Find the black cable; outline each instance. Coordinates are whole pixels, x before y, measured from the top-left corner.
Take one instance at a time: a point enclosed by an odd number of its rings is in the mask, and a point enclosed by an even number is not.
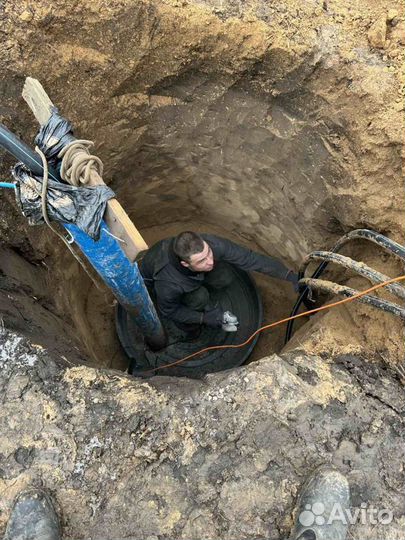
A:
[[[330,251],[334,254],[345,244],[350,240],[359,238],[371,241],[377,244],[384,249],[395,255],[405,261],[405,248],[396,242],[387,238],[383,235],[374,231],[366,229],[357,229],[348,233],[341,238]],[[303,302],[307,300],[310,288],[306,286],[300,294],[295,303],[290,315],[292,317],[296,315]],[[325,270],[329,263],[327,260],[319,265],[311,277],[313,279],[318,278]],[[291,338],[294,322],[294,320],[290,320],[287,325],[284,344],[287,344]],[[306,267],[299,270],[298,277],[300,281],[304,276]]]
[[[27,144],[22,141],[2,124],[0,122],[0,146],[13,155],[17,159],[23,163],[36,175],[42,177],[44,173],[43,165],[40,156],[30,148]],[[49,177],[53,180],[60,181],[60,176],[51,166],[49,169]]]

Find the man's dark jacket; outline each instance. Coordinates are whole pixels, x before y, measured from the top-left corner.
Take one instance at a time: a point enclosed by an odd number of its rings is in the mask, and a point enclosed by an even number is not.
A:
[[[165,316],[176,322],[183,323],[199,323],[201,319],[201,313],[188,307],[181,303],[182,295],[195,290],[202,285],[206,272],[194,272],[180,264],[180,260],[173,250],[174,238],[168,238],[158,242],[149,249],[139,263],[141,273],[149,289],[154,288],[159,310]],[[289,271],[282,262],[275,258],[257,253],[250,250],[221,237],[209,234],[201,234],[201,236],[212,249],[214,262],[224,261],[247,271],[257,271],[278,279],[286,279]]]

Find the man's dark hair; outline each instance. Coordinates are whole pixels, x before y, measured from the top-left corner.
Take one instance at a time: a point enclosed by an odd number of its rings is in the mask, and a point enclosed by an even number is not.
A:
[[[192,255],[202,252],[204,248],[204,241],[200,235],[194,232],[190,231],[186,231],[181,233],[175,238],[173,248],[176,255],[182,260],[189,262]]]

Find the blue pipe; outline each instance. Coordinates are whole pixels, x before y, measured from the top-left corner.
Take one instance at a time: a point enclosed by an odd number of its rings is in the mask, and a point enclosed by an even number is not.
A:
[[[15,188],[15,184],[11,183],[4,182],[0,182],[0,188],[8,188],[13,189]]]
[[[103,220],[100,227],[100,235],[99,240],[95,241],[74,225],[64,223],[64,226],[70,233],[88,260],[109,287],[122,306],[130,313],[134,315],[136,323],[142,332],[149,346],[154,350],[158,350],[164,347],[166,343],[166,336],[153,303],[150,298],[137,264],[130,261],[123,252],[119,243],[109,232],[106,224]]]
[[[126,310],[134,315],[137,323],[150,347],[155,350],[163,348],[166,343],[165,333],[136,264],[130,262],[123,252],[119,243],[108,231],[106,224],[102,222],[100,237],[97,243],[79,229],[73,225],[64,224],[82,250],[86,257],[105,282],[111,289],[113,293]],[[43,176],[43,166],[40,156],[4,126],[0,122],[0,145],[18,159],[22,161],[35,175]],[[61,180],[58,172],[49,166],[49,177],[57,182]],[[14,187],[14,184],[1,186],[4,187]]]

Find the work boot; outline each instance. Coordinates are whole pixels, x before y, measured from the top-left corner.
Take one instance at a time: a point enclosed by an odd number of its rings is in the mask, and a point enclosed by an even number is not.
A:
[[[290,540],[345,540],[348,526],[346,516],[346,512],[350,504],[350,493],[347,479],[338,470],[326,466],[322,466],[316,470],[303,487],[299,496],[296,523]]]
[[[60,540],[61,537],[59,521],[56,513],[50,498],[45,491],[36,489],[32,489],[21,492],[14,503],[7,526],[4,540]]]

